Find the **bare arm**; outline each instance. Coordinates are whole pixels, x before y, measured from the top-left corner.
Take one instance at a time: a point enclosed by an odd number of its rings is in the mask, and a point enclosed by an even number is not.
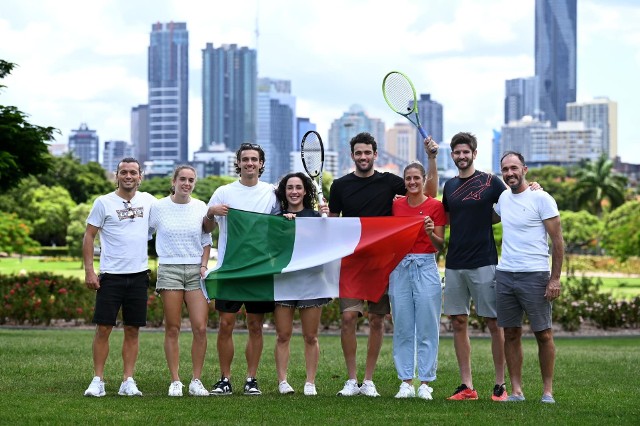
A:
[[[204,233],[210,233],[216,228],[217,224],[215,220],[215,216],[225,216],[228,214],[229,206],[225,204],[219,204],[217,205],[209,206],[207,211],[203,219],[202,228]]]
[[[434,246],[438,251],[442,251],[444,244],[444,226],[440,225],[435,227],[432,217],[426,216],[424,220],[424,228],[431,241]]]
[[[551,238],[552,246],[552,255],[551,274],[545,294],[545,298],[550,301],[556,299],[560,294],[560,278],[564,254],[564,243],[562,233],[560,218],[558,215],[543,221],[546,231]]]
[[[203,247],[203,253],[201,259],[200,265],[201,265],[200,271],[200,275],[204,278],[208,269],[208,263],[210,258],[210,254],[211,246],[207,245]]]
[[[99,281],[94,269],[93,261],[94,255],[94,244],[95,238],[100,228],[87,224],[86,230],[83,239],[82,251],[85,274],[85,283],[88,288],[98,290],[100,287]]]
[[[501,222],[501,218],[493,209],[492,214],[492,224],[500,223]]]
[[[438,144],[430,137],[424,140],[425,151],[428,157],[427,174],[427,181],[425,187],[425,195],[435,198],[437,196],[438,190],[439,179],[436,160],[438,151]]]

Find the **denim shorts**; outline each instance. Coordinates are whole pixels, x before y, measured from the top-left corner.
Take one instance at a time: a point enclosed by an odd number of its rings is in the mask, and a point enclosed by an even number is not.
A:
[[[158,265],[156,288],[156,292],[160,292],[163,290],[176,290],[191,291],[200,289],[200,269],[201,265],[199,264],[162,264]]]
[[[146,325],[147,301],[148,297],[149,277],[149,270],[137,273],[127,274],[119,274],[101,273],[99,276],[100,287],[96,293],[96,301],[93,319],[93,323],[100,325],[109,325],[116,326],[118,312],[122,307],[122,316],[124,325],[141,327]]]
[[[294,308],[298,308],[301,309],[313,307],[321,307],[326,305],[331,302],[332,298],[315,298],[317,299],[299,300],[292,300],[276,301],[274,305],[279,306]]]

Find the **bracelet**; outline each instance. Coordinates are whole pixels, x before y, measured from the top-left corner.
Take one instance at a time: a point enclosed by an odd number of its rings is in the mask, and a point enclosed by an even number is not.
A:
[[[212,218],[211,219],[208,215],[208,210],[207,213],[206,212],[205,217],[207,220],[215,222],[215,216]]]
[[[208,269],[209,268],[205,265],[201,265],[200,268],[204,268]]]

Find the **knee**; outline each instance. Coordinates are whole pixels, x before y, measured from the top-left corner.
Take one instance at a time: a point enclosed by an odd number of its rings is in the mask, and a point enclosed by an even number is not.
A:
[[[369,314],[368,318],[369,324],[370,329],[377,331],[383,330],[384,326],[384,316],[382,315],[373,314]]]
[[[521,335],[520,330],[522,329],[516,328],[505,328],[504,331],[504,336],[505,342],[510,343],[516,342],[520,340]]]
[[[344,330],[350,330],[355,329],[357,323],[358,317],[358,313],[356,312],[349,312],[347,313],[343,313],[342,317],[341,328]]]
[[[493,318],[486,318],[487,327],[492,335],[500,332],[500,327],[498,327],[497,323],[497,319]]]
[[[262,330],[263,326],[261,321],[256,320],[252,320],[247,323],[248,330],[250,337],[262,336]]]
[[[467,329],[468,323],[468,316],[466,315],[456,315],[451,317],[451,322],[454,332],[464,331]]]
[[[166,326],[165,329],[165,336],[169,338],[176,339],[178,338],[180,331],[180,327],[176,325],[171,325],[173,326]]]
[[[281,331],[277,332],[277,343],[280,344],[285,344],[289,342],[292,334],[291,331]]]
[[[318,339],[316,334],[305,334],[303,337],[305,345],[312,346],[316,346],[318,343]]]
[[[535,333],[536,339],[539,345],[548,345],[553,344],[553,335],[551,329],[548,329],[543,331]]]
[[[195,340],[201,340],[206,339],[206,335],[207,331],[206,325],[202,324],[204,325],[198,326],[192,326],[192,332]]]
[[[221,318],[219,325],[218,335],[220,336],[227,337],[231,336],[235,323],[236,322],[226,318]]]

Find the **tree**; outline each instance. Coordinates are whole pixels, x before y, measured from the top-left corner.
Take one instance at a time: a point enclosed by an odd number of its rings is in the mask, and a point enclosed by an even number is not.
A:
[[[69,212],[75,205],[67,190],[59,186],[49,187],[42,185],[28,186],[26,184],[17,199],[18,204],[16,211],[19,217],[28,221],[31,227],[31,237],[39,242],[43,245],[64,245],[66,241],[65,238],[69,221]]]
[[[566,211],[560,211],[562,230],[566,253],[565,260],[566,274],[568,276],[572,275],[571,266],[571,254],[576,252],[578,249],[591,248],[596,247],[603,228],[602,221],[596,216],[583,210],[578,212]]]
[[[577,207],[574,195],[574,190],[576,183],[576,179],[569,176],[569,172],[566,167],[556,166],[544,166],[542,167],[529,169],[527,173],[527,181],[532,182],[536,182],[540,184],[544,190],[553,196],[557,204],[559,210],[577,210]]]
[[[33,240],[29,237],[30,230],[23,220],[19,219],[16,215],[3,212],[0,212],[0,251],[10,255],[14,253],[23,254],[27,253],[30,249],[38,247],[38,243]]]
[[[612,255],[623,261],[630,257],[636,256],[640,256],[640,201],[629,201],[612,211],[607,217],[605,221],[604,230],[601,245]]]
[[[46,173],[50,165],[51,159],[46,142],[54,139],[53,134],[60,131],[52,127],[43,127],[31,124],[27,120],[28,115],[13,106],[0,105],[0,193],[18,185],[21,179],[30,175]],[[0,80],[10,74],[15,65],[0,59]],[[0,85],[0,89],[4,88],[4,85]]]
[[[575,175],[577,182],[576,186],[577,202],[579,207],[585,207],[592,213],[602,218],[604,202],[608,202],[610,211],[622,205],[625,201],[624,195],[627,182],[627,178],[613,171],[613,162],[603,154],[594,162],[588,162],[578,169]]]
[[[70,256],[81,258],[82,256],[82,249],[83,239],[86,228],[86,220],[90,212],[93,203],[82,203],[70,209],[69,218],[69,222],[66,234],[66,243],[68,247]],[[96,239],[97,241],[99,238],[99,232]],[[99,245],[99,241],[95,242]]]
[[[75,203],[83,203],[95,195],[101,195],[114,190],[115,184],[109,181],[104,170],[98,163],[92,162],[83,165],[70,153],[60,157],[56,157],[52,159],[50,171],[45,174],[40,174],[36,177],[40,183],[49,187],[58,186],[62,186],[68,191]]]

